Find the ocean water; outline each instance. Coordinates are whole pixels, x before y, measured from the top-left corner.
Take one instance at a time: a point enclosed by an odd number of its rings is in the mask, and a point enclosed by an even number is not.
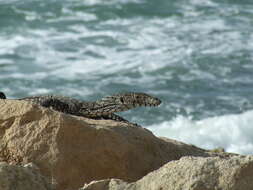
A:
[[[149,129],[159,136],[164,136],[205,148],[211,148],[223,147],[226,151],[247,154],[253,154],[253,27],[253,1],[249,0],[172,0],[168,1],[156,0],[14,0],[5,1],[0,0],[0,90],[6,93],[9,98],[15,98],[40,94],[59,94],[90,101],[119,92],[130,91],[146,92],[160,98],[163,103],[157,108],[140,108],[119,114],[120,115]]]

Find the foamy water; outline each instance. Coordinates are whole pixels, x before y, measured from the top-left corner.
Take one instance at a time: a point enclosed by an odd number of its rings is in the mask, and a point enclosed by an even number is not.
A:
[[[175,139],[198,146],[203,148],[212,149],[220,147],[224,148],[227,152],[235,152],[245,154],[252,154],[253,150],[253,135],[252,131],[253,123],[253,110],[252,110],[239,114],[235,114],[208,118],[201,120],[197,121],[181,116],[179,116],[174,119],[170,121],[165,121],[160,124],[157,124],[147,127],[152,131],[158,136],[164,136],[170,138]]]

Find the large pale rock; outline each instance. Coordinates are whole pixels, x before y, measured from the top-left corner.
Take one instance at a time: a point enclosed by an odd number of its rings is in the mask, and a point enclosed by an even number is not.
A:
[[[211,157],[207,158],[195,157],[184,157],[177,161],[171,161],[159,169],[147,175],[138,181],[133,183],[127,183],[121,180],[113,179],[94,181],[84,186],[81,190],[253,190],[253,156],[235,156],[229,158]]]
[[[179,159],[183,156],[209,156],[211,153],[199,148],[168,139],[161,139],[156,137],[147,129],[109,120],[93,120],[85,118],[72,116],[21,101],[9,100],[0,100],[0,160],[15,164],[32,162],[39,166],[41,173],[57,183],[57,188],[61,190],[74,189],[82,186],[84,182],[109,178],[118,178],[127,181],[136,181],[148,173],[160,167],[169,161]]]
[[[46,178],[42,176],[36,168],[30,164],[25,166],[18,166],[10,165],[5,162],[0,162],[0,190],[51,190],[53,189],[49,182],[46,179]]]

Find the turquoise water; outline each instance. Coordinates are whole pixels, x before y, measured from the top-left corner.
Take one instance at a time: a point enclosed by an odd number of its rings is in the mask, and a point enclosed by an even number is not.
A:
[[[141,108],[120,114],[129,120],[150,128],[160,135],[182,140],[199,145],[203,144],[204,139],[210,138],[211,143],[204,147],[222,146],[232,151],[247,153],[253,153],[253,137],[247,135],[253,134],[252,123],[253,114],[248,116],[253,109],[253,12],[253,1],[225,0],[177,0],[171,1],[149,0],[38,0],[0,1],[0,90],[5,92],[11,98],[21,97],[40,94],[60,94],[86,100],[94,100],[104,96],[124,91],[138,91],[150,93],[162,99],[163,103],[159,108]],[[196,122],[208,122],[200,130],[216,122],[222,123],[215,128],[210,127],[201,141],[191,141],[191,137],[182,138],[181,130],[196,133]],[[229,138],[224,138],[232,130],[228,124],[233,116],[239,117],[235,129],[240,135]],[[215,135],[222,126],[225,132],[219,137],[209,137],[210,129]],[[244,145],[237,145],[236,140],[247,139]],[[246,150],[239,147],[247,146]]]

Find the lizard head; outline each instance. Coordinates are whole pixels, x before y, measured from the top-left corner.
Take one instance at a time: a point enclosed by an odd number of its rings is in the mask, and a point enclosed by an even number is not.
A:
[[[115,112],[119,112],[126,111],[130,109],[142,106],[157,106],[161,104],[161,100],[157,98],[144,93],[128,92],[127,93],[123,93],[117,94],[103,98],[100,100],[93,102],[92,102],[88,107],[86,103],[81,109],[82,109],[82,114],[87,116],[94,117],[100,116],[103,115],[107,115],[111,114]]]
[[[112,96],[112,98],[117,97],[116,99],[119,104],[127,105],[134,108],[134,107],[145,106],[157,106],[161,104],[161,100],[160,100],[157,98],[144,93],[137,93],[132,92],[128,93],[124,93]]]
[[[4,93],[2,92],[0,92],[0,99],[6,99],[6,97]]]
[[[106,97],[99,101],[96,102],[99,104],[104,106],[101,107],[107,108],[108,112],[112,112],[111,113],[115,112],[119,112],[128,110],[134,108],[142,106],[157,106],[161,104],[161,100],[160,100],[157,98],[144,93],[129,92],[127,93],[116,94],[111,96]]]

